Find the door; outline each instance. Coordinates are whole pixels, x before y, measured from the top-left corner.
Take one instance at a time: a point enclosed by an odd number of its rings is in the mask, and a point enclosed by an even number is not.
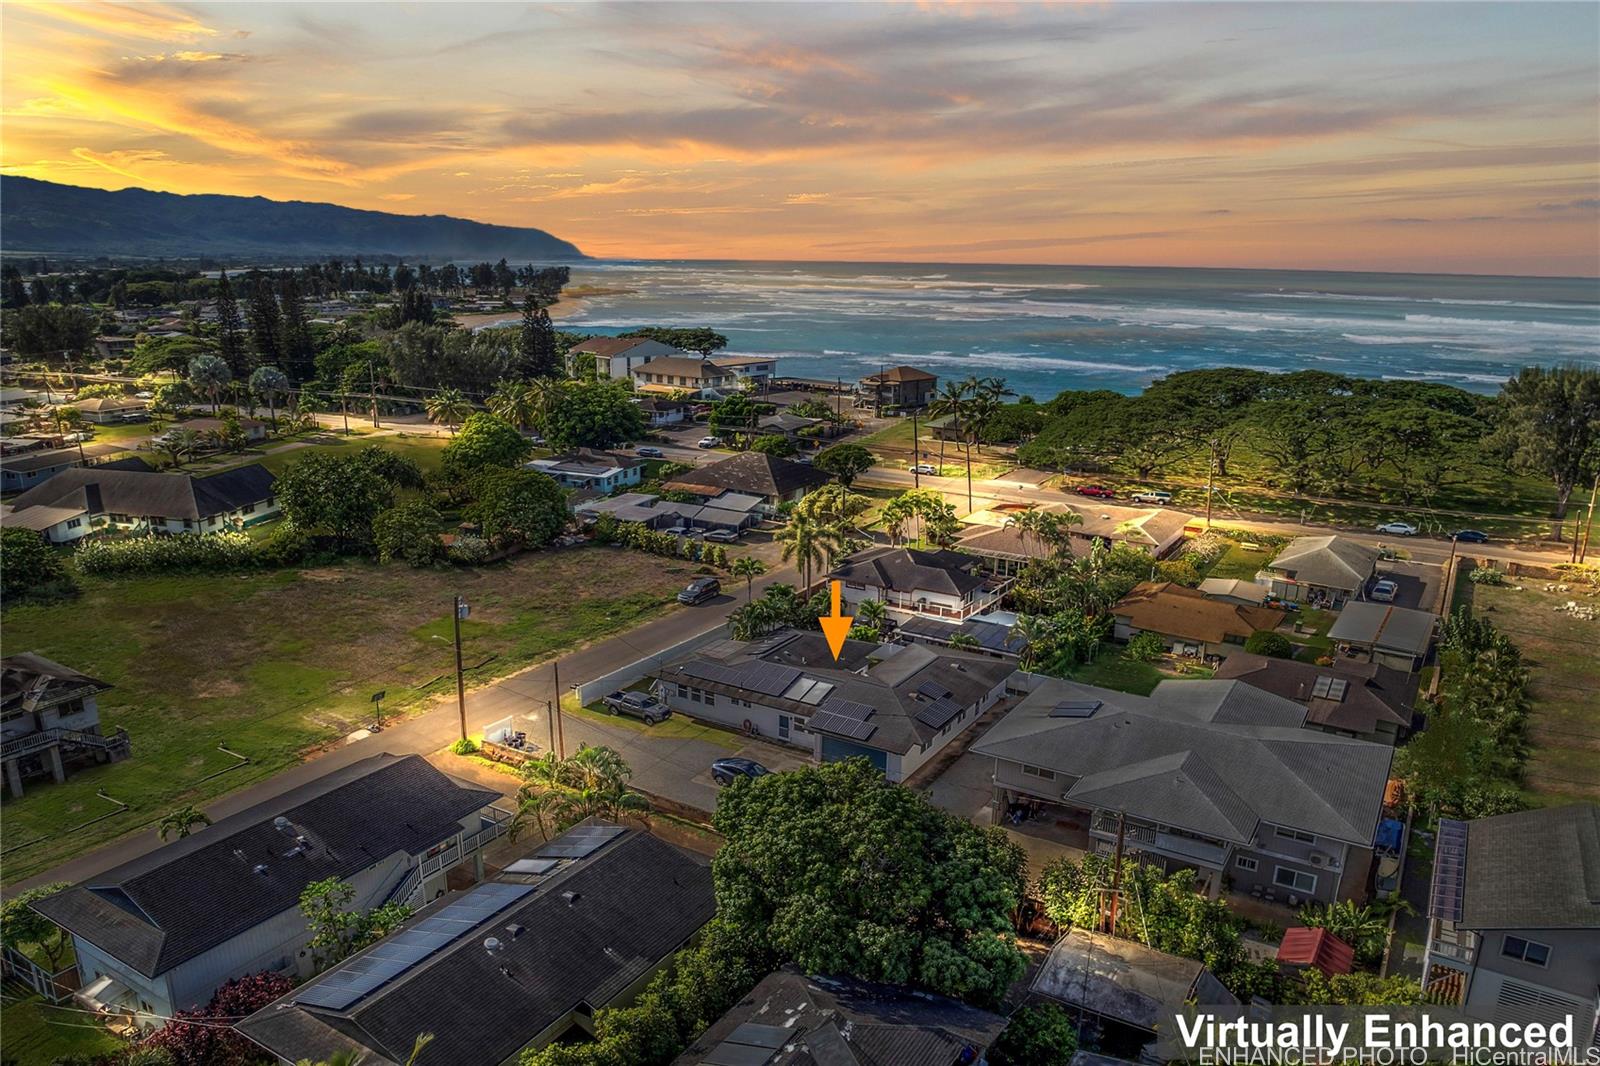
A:
[[[777,732],[779,739],[786,741],[790,739],[791,731],[791,719],[789,715],[779,713],[778,718],[778,723]]]

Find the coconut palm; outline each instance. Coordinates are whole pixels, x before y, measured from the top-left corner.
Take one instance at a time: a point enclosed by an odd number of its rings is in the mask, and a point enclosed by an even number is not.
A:
[[[1083,519],[1081,514],[1071,509],[1057,513],[1041,514],[1040,525],[1042,539],[1051,545],[1055,554],[1059,556],[1070,552],[1071,536],[1071,529],[1082,525]]]
[[[174,466],[179,466],[199,449],[201,442],[201,435],[193,428],[180,428],[165,434],[160,440],[159,445],[170,457]]]
[[[874,599],[860,601],[855,607],[857,623],[883,633],[887,618],[887,607],[883,601]]]
[[[527,383],[510,380],[500,381],[487,401],[487,408],[493,414],[521,430],[532,424],[535,420],[539,409],[537,396]]]
[[[196,391],[209,398],[215,415],[217,411],[221,396],[232,380],[232,374],[226,362],[216,355],[202,354],[191,360],[188,369],[188,382]]]
[[[787,525],[774,536],[783,548],[781,558],[786,562],[793,561],[802,568],[804,577],[803,588],[810,590],[812,567],[831,563],[838,549],[838,537],[834,530],[809,515],[796,512],[790,519]]]
[[[290,387],[289,379],[281,370],[273,366],[264,366],[256,368],[249,380],[250,389],[253,394],[263,397],[268,404],[273,428],[277,429],[276,402],[278,397],[287,393]]]
[[[949,417],[953,419],[951,425],[959,440],[961,433],[963,421],[967,409],[968,391],[968,382],[947,381],[942,389],[938,390],[928,408],[929,415],[934,418]],[[948,433],[940,432],[940,468],[942,473],[944,459],[944,446],[948,437]]]
[[[1050,656],[1053,651],[1055,635],[1052,621],[1045,616],[1024,614],[1019,616],[1012,632],[1024,642],[1018,665],[1028,671]]]
[[[566,395],[566,384],[559,379],[553,378],[541,378],[530,382],[529,386],[534,402],[534,416],[531,423],[542,433],[546,431],[550,416],[562,403]]]
[[[158,833],[162,842],[174,837],[181,839],[190,835],[193,825],[208,826],[212,824],[212,819],[192,805],[186,805],[164,816],[158,824]]]
[[[953,649],[976,649],[981,647],[981,643],[975,636],[965,633],[957,633],[949,639],[948,646]]]
[[[729,568],[730,575],[736,578],[744,578],[747,583],[747,605],[753,602],[753,582],[754,578],[766,572],[766,565],[752,556],[744,556],[735,560]]]
[[[427,399],[425,406],[427,415],[432,422],[447,424],[453,436],[458,426],[473,412],[473,406],[459,389],[451,388],[443,388]]]

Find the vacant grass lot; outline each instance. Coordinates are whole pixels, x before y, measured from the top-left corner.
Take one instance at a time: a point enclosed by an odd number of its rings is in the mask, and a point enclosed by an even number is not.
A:
[[[163,816],[184,803],[200,803],[297,762],[308,748],[345,734],[370,715],[370,694],[386,689],[385,713],[415,708],[453,685],[450,606],[457,591],[471,604],[471,618],[463,624],[465,663],[484,665],[469,676],[478,683],[633,625],[669,604],[693,568],[691,564],[597,546],[525,555],[481,570],[426,570],[356,561],[314,569],[212,576],[84,579],[82,596],[67,604],[13,607],[3,616],[7,651],[37,651],[117,686],[101,697],[103,728],[127,727],[134,755],[123,763],[79,771],[61,786],[43,780],[5,807],[5,880],[20,879]],[[97,790],[131,809],[72,833],[66,830],[116,809]],[[219,743],[251,759],[247,765],[218,749]]]
[[[5,1062],[28,1066],[50,1064],[69,1056],[83,1056],[83,1061],[116,1054],[126,1047],[124,1043],[95,1022],[90,1015],[70,1004],[61,1007],[51,1006],[34,994],[25,998],[14,998],[8,985],[4,1008],[0,1016],[0,1030],[4,1035]]]
[[[1457,604],[1469,602],[1474,613],[1489,620],[1518,644],[1530,668],[1530,691],[1533,701],[1531,728],[1533,751],[1526,770],[1526,784],[1531,802],[1548,805],[1600,800],[1600,657],[1595,650],[1600,644],[1600,621],[1582,621],[1554,609],[1569,600],[1600,605],[1600,596],[1574,585],[1569,593],[1545,592],[1546,581],[1528,578],[1522,587],[1459,584]]]

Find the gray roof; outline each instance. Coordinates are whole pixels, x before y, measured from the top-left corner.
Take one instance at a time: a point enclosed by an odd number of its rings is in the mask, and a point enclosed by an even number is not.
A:
[[[1361,589],[1374,572],[1380,554],[1378,550],[1337,535],[1297,537],[1268,565],[1270,569],[1283,572],[1300,584],[1313,585],[1352,592]]]
[[[35,451],[5,456],[0,462],[0,467],[10,471],[25,473],[46,469],[71,467],[81,462],[83,457],[75,446],[70,448],[41,451]]]
[[[1467,822],[1467,848],[1461,924],[1473,929],[1600,929],[1600,804],[1582,804],[1525,811]]]
[[[112,688],[110,684],[81,673],[35,653],[19,653],[4,657],[0,662],[0,707],[8,715],[15,711],[31,712],[80,695],[87,689],[97,692]]]
[[[806,729],[841,736],[875,749],[903,754],[934,739],[948,723],[934,725],[941,715],[972,706],[1012,675],[1014,664],[993,658],[921,645],[880,645],[847,639],[837,663],[820,632],[787,631],[755,642],[722,641],[660,668],[654,676],[671,683],[686,683],[808,717]]]
[[[1345,604],[1328,633],[1330,640],[1372,646],[1380,650],[1399,652],[1411,655],[1424,655],[1432,643],[1437,617],[1430,612],[1369,601],[1358,601]]]
[[[82,467],[65,471],[21,494],[13,503],[13,513],[19,515],[31,507],[69,508],[92,514],[125,514],[134,516],[197,520],[236,510],[242,505],[262,502],[272,495],[276,477],[260,463],[254,463],[198,478],[185,473],[157,473],[137,470]]]
[[[1032,982],[1032,991],[1073,1007],[1080,1007],[1102,1017],[1151,1031],[1170,1020],[1169,1015],[1191,999],[1201,1006],[1234,1005],[1239,1001],[1220,984],[1199,961],[1157,951],[1140,943],[1073,928],[1054,945]]]
[[[774,496],[785,497],[797,490],[814,488],[829,482],[829,475],[812,467],[757,452],[745,452],[677,475],[665,487],[714,496],[727,489],[764,498]]]
[[[559,859],[545,874],[505,875],[491,885],[446,898],[418,912],[405,928],[430,936],[430,920],[455,901],[485,896],[484,890],[523,885],[524,893],[493,909],[479,909],[483,919],[411,961],[400,973],[340,1009],[317,1004],[319,994],[349,982],[342,972],[362,968],[362,959],[384,952],[384,941],[339,967],[299,987],[237,1025],[248,1037],[287,1061],[316,1056],[345,1041],[394,1061],[404,1061],[418,1032],[435,1035],[424,1059],[449,1064],[498,1063],[513,1055],[535,1037],[580,1006],[595,1010],[611,1003],[674,952],[709,920],[715,908],[708,863],[646,833],[586,821],[533,853],[551,856],[577,837],[600,828],[599,843],[583,855]],[[501,942],[493,955],[483,945],[490,935]]]
[[[922,591],[958,596],[982,587],[990,581],[976,557],[960,552],[941,550],[932,552],[898,547],[880,547],[859,552],[845,559],[829,576],[846,582],[907,593]]]
[[[143,974],[154,977],[294,907],[307,883],[332,876],[349,877],[398,853],[417,855],[460,831],[460,821],[499,798],[498,793],[460,785],[417,755],[401,757],[385,754],[365,759],[219,822],[35,904],[37,911]],[[310,844],[303,853],[285,857],[303,834]],[[273,822],[280,814],[291,823],[282,831]]]
[[[976,1058],[991,1045],[1008,1023],[1005,1017],[944,997],[904,987],[842,978],[807,976],[791,964],[766,977],[704,1032],[675,1061],[675,1066],[814,1066],[924,1066],[958,1063],[969,1048]]]
[[[1217,667],[1214,677],[1219,680],[1240,680],[1246,684],[1306,706],[1310,723],[1356,733],[1373,733],[1381,722],[1410,727],[1417,685],[1414,675],[1375,663],[1359,663],[1343,660],[1326,667],[1299,660],[1266,657],[1236,650]]]
[[[1304,729],[1304,707],[1235,681],[1164,681],[1148,698],[1055,679],[1048,679],[971,747],[980,754],[1050,769],[1072,781],[1062,789],[1065,802],[1125,810],[1135,817],[1242,844],[1250,844],[1260,823],[1283,825],[1361,846],[1372,845],[1393,750],[1387,746]],[[1066,700],[1100,704],[1086,717],[1057,716],[1051,713]]]

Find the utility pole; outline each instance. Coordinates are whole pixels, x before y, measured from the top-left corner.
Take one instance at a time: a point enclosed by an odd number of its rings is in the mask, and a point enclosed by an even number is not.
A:
[[[842,378],[836,376],[836,423],[842,423]]]
[[[1114,857],[1114,871],[1109,908],[1109,919],[1104,932],[1108,935],[1115,935],[1120,896],[1120,887],[1122,876],[1125,829],[1125,812],[1118,811],[1118,826]]]
[[[552,659],[552,673],[554,692],[554,704],[553,721],[556,731],[556,748],[559,758],[565,758],[564,735],[563,724],[561,718],[561,699],[562,693],[559,677],[559,658]]]
[[[880,372],[874,384],[874,417],[882,417],[882,403],[884,380],[886,372],[885,364],[880,361]]]
[[[917,411],[914,406],[911,413],[913,432],[913,464],[914,487],[920,488],[920,451],[918,437]]]
[[[1597,471],[1591,491],[1586,522],[1582,540],[1582,544],[1575,561],[1582,564],[1585,560],[1593,525],[1597,494],[1600,494],[1600,470]],[[1576,535],[1573,540],[1577,541]]]
[[[469,609],[459,594],[454,597],[453,608],[454,636],[458,706],[461,740],[467,740],[467,724],[465,708],[463,662],[461,631],[461,621],[467,614]]]
[[[346,435],[350,435],[348,393],[341,393],[341,408],[344,424],[344,431]]]
[[[547,707],[548,728],[549,734],[549,745],[547,749],[547,753],[554,753],[556,749],[555,716],[556,712],[556,705],[546,699]]]
[[[371,408],[371,414],[374,428],[380,428],[378,407],[376,402],[375,385],[375,371],[370,358],[368,362],[369,376],[369,397]]]
[[[1208,466],[1208,476],[1206,492],[1206,503],[1205,526],[1209,531],[1211,525],[1215,469],[1216,465],[1214,452]]]

